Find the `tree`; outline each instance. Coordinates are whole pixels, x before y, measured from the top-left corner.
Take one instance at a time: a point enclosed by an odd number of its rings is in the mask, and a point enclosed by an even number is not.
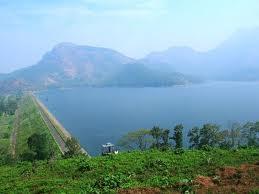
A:
[[[72,137],[70,139],[69,137],[66,141],[66,146],[68,150],[68,151],[65,152],[64,156],[67,158],[79,155],[82,153],[81,150],[81,148],[76,138]]]
[[[41,160],[48,159],[50,155],[50,150],[48,144],[49,143],[48,140],[47,136],[44,134],[35,133],[29,137],[27,141],[28,146],[31,151],[32,152],[28,152],[31,158],[34,155],[34,159],[39,160]],[[33,154],[34,152],[35,154]]]
[[[159,126],[155,126],[151,129],[150,134],[155,140],[155,142],[153,146],[151,147],[159,148],[160,146],[160,142],[163,130],[158,127]]]
[[[205,124],[200,130],[200,140],[199,145],[200,149],[201,147],[206,145],[209,146],[214,147],[221,144],[219,143],[222,141],[222,137],[220,131],[219,126],[214,124]]]
[[[231,123],[230,125],[230,129],[226,129],[222,131],[221,130],[222,141],[220,147],[229,149],[231,148],[235,148],[240,146],[241,142],[241,125],[238,123]]]
[[[150,130],[144,129],[139,129],[139,130],[132,132],[130,132],[122,137],[119,141],[118,144],[119,146],[124,148],[127,149],[134,149],[139,148],[137,149],[143,150],[147,149],[148,146],[152,141],[150,137]]]
[[[243,143],[248,146],[258,146],[259,144],[258,140],[259,126],[259,122],[254,123],[252,122],[247,122],[242,128]]]
[[[195,127],[191,129],[188,134],[190,146],[190,148],[199,148],[200,140],[200,129],[197,127]]]
[[[227,149],[233,148],[233,146],[231,136],[231,130],[226,129],[220,132],[220,133],[222,137],[222,142],[220,142],[220,148]]]
[[[241,141],[241,125],[238,123],[233,123],[230,130],[230,134],[231,144],[232,148],[238,147],[240,145]]]
[[[206,124],[201,128],[195,127],[188,133],[189,141],[191,145],[190,147],[193,148],[201,148],[204,146],[212,146],[210,147],[220,146],[223,140],[222,132],[221,132],[219,127],[218,125],[210,124]]]
[[[161,137],[163,142],[163,146],[164,148],[168,148],[169,146],[169,142],[170,136],[169,138],[170,130],[166,129],[162,131]]]
[[[177,125],[174,127],[174,134],[172,138],[175,142],[175,146],[176,150],[178,148],[182,148],[183,146],[183,125],[181,124]]]

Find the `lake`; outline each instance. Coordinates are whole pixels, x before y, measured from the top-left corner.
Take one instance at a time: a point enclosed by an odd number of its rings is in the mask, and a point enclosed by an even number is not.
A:
[[[172,129],[177,124],[182,123],[185,127],[185,134],[192,126],[200,126],[205,123],[215,123],[226,127],[232,122],[237,121],[242,122],[259,120],[259,82],[212,82],[203,84],[180,86],[161,88],[87,88],[59,89],[44,91],[37,94],[42,101],[63,125],[70,131],[72,135],[79,139],[81,145],[92,155],[96,155],[100,154],[101,144],[109,142],[116,143],[120,137],[129,131],[141,128],[151,128],[155,125],[159,125],[160,127]]]

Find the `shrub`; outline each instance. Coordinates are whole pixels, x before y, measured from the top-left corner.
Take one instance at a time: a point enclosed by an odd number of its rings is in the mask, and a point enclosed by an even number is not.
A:
[[[36,153],[32,151],[28,151],[20,155],[20,159],[24,161],[30,161],[31,162],[35,159]]]
[[[168,166],[166,161],[161,159],[154,159],[150,160],[147,160],[144,165],[145,168],[151,170],[161,170],[161,171],[169,168],[168,167]]]
[[[111,174],[102,176],[96,181],[95,186],[96,187],[98,188],[106,191],[109,190],[120,188],[129,181],[129,178],[123,174],[121,173],[116,173],[118,174],[110,175]]]
[[[77,171],[84,173],[85,172],[89,171],[93,169],[93,167],[90,163],[89,160],[88,160],[84,158],[80,158],[78,162],[77,163],[77,167],[78,165]]]
[[[249,194],[259,194],[259,189],[254,189],[250,191]]]
[[[184,149],[180,148],[178,148],[174,150],[175,155],[176,154],[180,154],[179,155],[184,153],[185,152]]]
[[[209,151],[208,152],[213,150],[214,148],[208,145],[203,145],[201,148],[201,150],[205,151]]]
[[[9,139],[10,138],[10,134],[8,133],[4,133],[3,136],[4,139]]]
[[[50,151],[48,139],[46,135],[45,134],[41,134],[35,133],[29,137],[27,141],[28,146],[31,151],[35,153],[33,159],[40,160],[48,159],[50,155]],[[32,159],[33,154],[29,152],[30,153],[25,153],[26,158],[28,155],[30,160],[31,159]]]

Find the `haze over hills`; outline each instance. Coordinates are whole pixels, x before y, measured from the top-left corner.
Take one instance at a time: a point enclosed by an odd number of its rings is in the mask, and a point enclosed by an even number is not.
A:
[[[86,46],[81,46],[70,43],[62,43],[55,46],[51,51],[47,52],[37,64],[8,74],[0,74],[0,87],[1,91],[8,91],[30,89],[39,89],[51,87],[93,86],[101,87],[108,86],[128,86],[132,87],[155,86],[169,86],[189,83],[199,80],[196,78],[207,80],[255,81],[259,79],[259,28],[252,30],[243,30],[236,33],[216,48],[207,52],[199,52],[187,47],[174,47],[162,52],[153,52],[143,59],[139,60],[133,59],[111,49]]]
[[[61,43],[53,48],[50,52],[46,53],[36,65],[7,74],[3,75],[0,84],[1,90],[5,91],[21,89],[40,89],[48,87],[69,87],[82,85],[87,86],[132,86],[136,87],[143,86],[156,86],[182,84],[189,82],[181,73],[172,73],[169,77],[168,73],[159,72],[151,69],[141,64],[134,64],[135,60],[128,57],[116,51],[110,49],[86,46],[80,46],[70,43]]]
[[[207,52],[199,52],[187,47],[174,47],[162,52],[155,52],[150,54],[145,58],[140,61],[150,64],[149,67],[156,69],[172,70],[187,74],[199,76],[205,79],[218,80],[247,81],[259,80],[259,28],[252,30],[241,30],[235,33],[228,39],[216,48]],[[165,65],[159,66],[155,65],[161,63]]]

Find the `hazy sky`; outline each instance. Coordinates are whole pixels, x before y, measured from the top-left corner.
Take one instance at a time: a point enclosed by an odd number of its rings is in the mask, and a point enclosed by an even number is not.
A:
[[[253,28],[259,26],[259,0],[72,0],[0,0],[0,41],[1,45],[0,50],[0,72],[9,72],[15,69],[35,64],[45,52],[49,50],[56,44],[60,42],[73,42],[77,44],[99,46],[111,48],[115,49],[131,57],[142,57],[151,51],[155,51],[164,50],[169,47],[174,46],[189,46],[198,50],[206,50],[214,47],[230,36],[234,31],[244,28]]]

